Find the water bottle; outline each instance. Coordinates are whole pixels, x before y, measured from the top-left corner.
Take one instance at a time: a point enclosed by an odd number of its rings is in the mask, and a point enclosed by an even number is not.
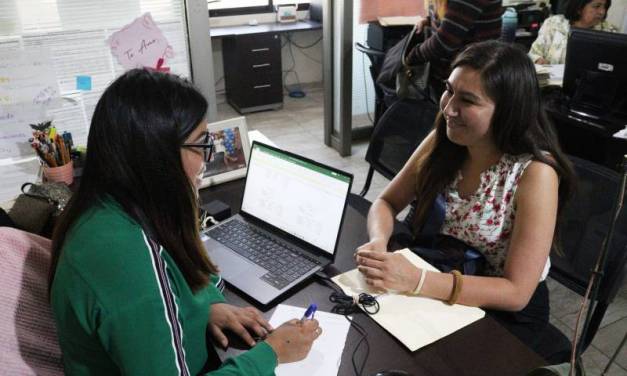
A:
[[[507,7],[505,11],[502,16],[502,30],[501,37],[502,41],[510,43],[514,42],[518,22],[516,9],[512,7]]]

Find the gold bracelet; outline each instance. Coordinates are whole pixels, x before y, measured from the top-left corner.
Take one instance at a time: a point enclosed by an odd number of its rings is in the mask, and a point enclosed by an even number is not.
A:
[[[463,279],[462,278],[462,274],[457,270],[453,270],[449,273],[453,274],[454,279],[453,280],[453,286],[451,294],[448,300],[447,299],[447,304],[452,305],[454,305],[457,301],[461,292],[462,288]]]

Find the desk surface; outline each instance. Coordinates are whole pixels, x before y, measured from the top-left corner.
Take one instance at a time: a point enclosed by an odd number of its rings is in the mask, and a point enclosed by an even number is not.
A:
[[[527,371],[545,364],[544,360],[528,348],[490,317],[486,317],[438,341],[412,353],[385,330],[364,314],[356,314],[353,319],[367,331],[370,351],[364,370],[364,375],[370,375],[384,369],[405,369],[415,376],[462,375],[524,375]],[[351,196],[345,217],[336,260],[332,267],[341,273],[355,267],[352,256],[355,248],[367,241],[366,226],[366,215],[367,207],[362,200]],[[331,289],[316,282],[310,282],[293,292],[283,303],[295,306],[305,307],[312,301],[316,301],[322,311],[330,311],[332,305],[328,299]],[[200,192],[204,203],[216,198],[231,205],[232,210],[238,211],[242,196],[243,180],[239,180],[211,187]],[[361,337],[352,327],[349,332],[338,375],[354,375],[351,359],[356,346]],[[228,302],[237,305],[251,304],[228,287],[225,293]],[[362,345],[357,354],[358,365],[366,354]],[[263,314],[268,318],[272,315],[272,309]]]
[[[294,23],[265,23],[254,26],[246,25],[222,27],[214,27],[210,28],[210,36],[213,38],[218,38],[230,36],[245,35],[254,34],[273,33],[277,32],[281,33],[286,32],[300,31],[317,30],[322,28],[322,24],[312,20],[306,20],[302,21],[298,21]]]

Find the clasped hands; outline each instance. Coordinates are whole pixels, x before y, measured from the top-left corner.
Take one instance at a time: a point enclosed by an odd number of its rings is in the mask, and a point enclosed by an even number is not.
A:
[[[403,293],[413,291],[418,284],[420,277],[422,271],[414,265],[400,253],[387,253],[387,242],[372,240],[358,248],[354,256],[358,269],[364,277],[367,284],[379,290],[392,290]]]

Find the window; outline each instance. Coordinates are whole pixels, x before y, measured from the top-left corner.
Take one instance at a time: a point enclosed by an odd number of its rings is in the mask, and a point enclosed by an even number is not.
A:
[[[308,1],[298,0],[208,0],[208,6],[210,17],[214,17],[262,13],[270,13],[274,11],[274,6],[281,4],[298,4],[298,10],[304,10],[308,9]]]
[[[269,3],[269,0],[221,0],[213,1],[209,0],[208,6],[210,10],[223,9],[247,8],[252,7],[268,7]]]

